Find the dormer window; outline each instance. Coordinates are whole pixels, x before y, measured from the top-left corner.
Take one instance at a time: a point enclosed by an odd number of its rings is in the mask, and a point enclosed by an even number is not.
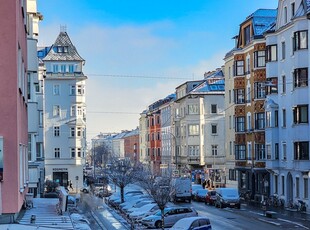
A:
[[[68,51],[68,46],[57,46],[57,53],[67,53]]]
[[[244,45],[246,45],[250,42],[251,38],[250,29],[250,25],[248,25],[248,26],[244,28]]]

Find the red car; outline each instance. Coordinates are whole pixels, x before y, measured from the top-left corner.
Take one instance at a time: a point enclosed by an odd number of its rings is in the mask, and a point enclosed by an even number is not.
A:
[[[206,195],[205,200],[205,204],[213,205],[215,204],[216,196],[216,191],[214,190],[210,191],[209,190],[207,194]]]

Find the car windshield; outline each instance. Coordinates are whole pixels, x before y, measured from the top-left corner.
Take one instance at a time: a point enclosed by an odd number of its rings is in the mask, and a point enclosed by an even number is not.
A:
[[[228,189],[230,190],[223,190],[222,194],[225,196],[230,197],[234,197],[239,196],[238,193],[238,191],[236,190],[231,189],[233,190]]]
[[[157,216],[161,216],[161,210],[160,210],[153,215]],[[164,211],[164,215],[165,214],[171,209],[165,209]]]

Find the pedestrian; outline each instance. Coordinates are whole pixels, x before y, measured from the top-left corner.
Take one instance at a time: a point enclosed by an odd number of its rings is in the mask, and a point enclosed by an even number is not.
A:
[[[73,189],[72,182],[70,180],[69,182],[69,187],[72,191]]]

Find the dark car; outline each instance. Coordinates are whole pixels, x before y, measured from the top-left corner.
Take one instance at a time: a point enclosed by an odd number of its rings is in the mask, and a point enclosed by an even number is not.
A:
[[[207,194],[208,190],[204,189],[198,189],[194,195],[194,200],[199,201],[205,201],[205,198]]]
[[[210,192],[209,190],[205,198],[205,204],[208,205],[206,204],[210,205],[214,205],[216,200],[216,192],[215,190],[211,190]]]

